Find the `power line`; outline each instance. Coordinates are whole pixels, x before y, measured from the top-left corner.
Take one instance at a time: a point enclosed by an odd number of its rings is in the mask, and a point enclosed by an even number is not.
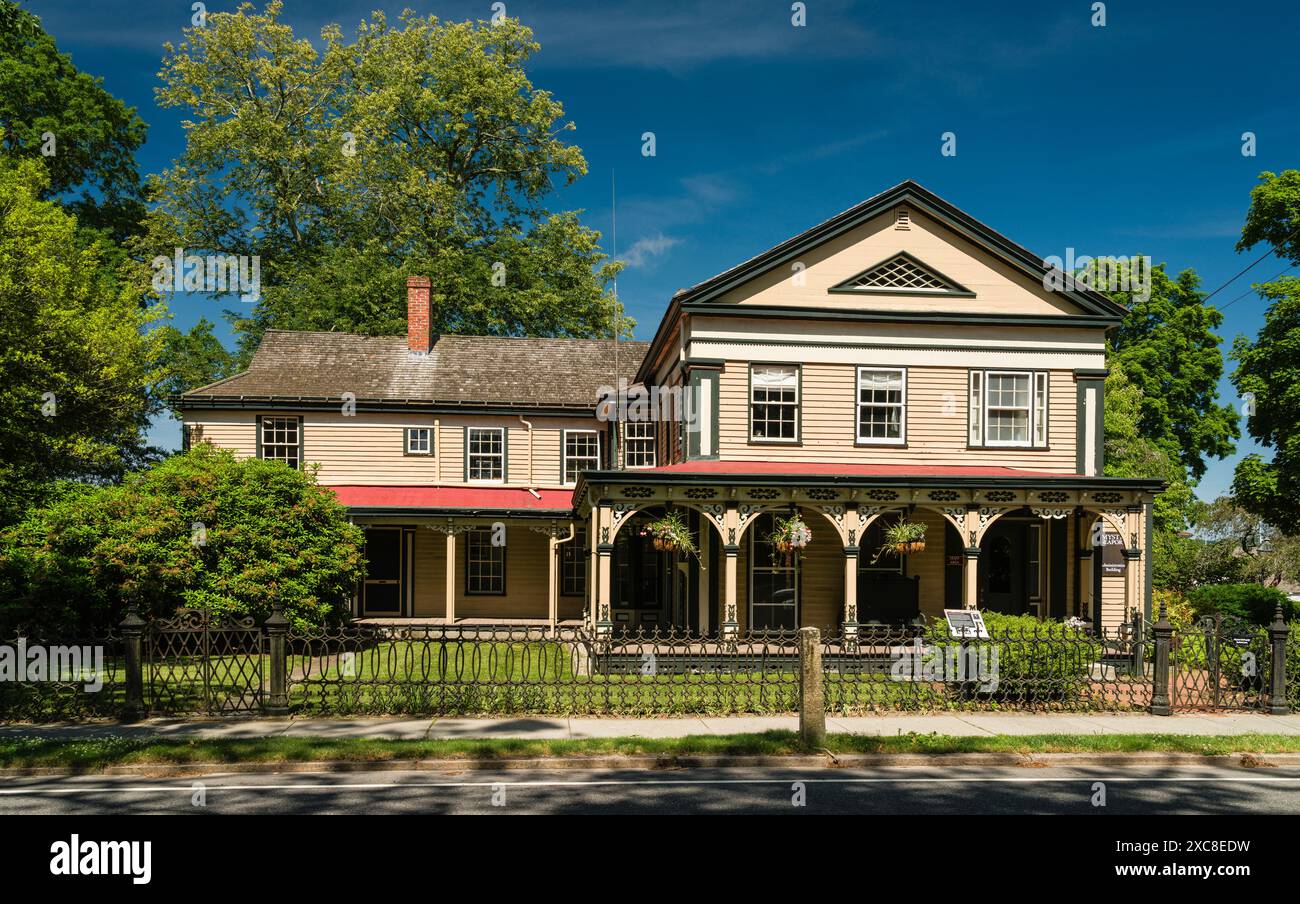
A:
[[[1269,256],[1275,253],[1277,249],[1297,236],[1300,236],[1300,227],[1299,227],[1278,243],[1275,248],[1271,249],[1228,280],[1208,295],[1202,299],[1202,303],[1206,302],[1225,288],[1261,262]]]
[[[1256,289],[1253,287],[1227,303],[1219,307],[1218,310],[1222,311],[1233,304],[1256,292]],[[1297,265],[1292,264],[1266,282],[1272,282],[1284,275]]]

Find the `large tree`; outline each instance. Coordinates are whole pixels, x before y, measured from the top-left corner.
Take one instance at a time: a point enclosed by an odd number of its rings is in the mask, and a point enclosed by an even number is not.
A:
[[[1177,458],[1195,481],[1205,474],[1207,457],[1222,458],[1232,453],[1239,432],[1237,412],[1232,405],[1219,403],[1218,388],[1224,365],[1219,336],[1213,332],[1222,324],[1223,314],[1205,302],[1198,275],[1186,269],[1170,280],[1163,264],[1151,268],[1149,298],[1136,297],[1133,292],[1115,292],[1112,296],[1130,309],[1113,338],[1110,366],[1120,368],[1141,394],[1138,422],[1140,433]]]
[[[43,30],[37,17],[8,0],[0,0],[0,145],[8,156],[41,159],[50,177],[41,191],[41,199],[58,199],[66,203],[84,228],[106,230],[116,241],[139,232],[144,215],[142,185],[133,155],[145,140],[146,126],[134,110],[104,89],[101,79],[79,71],[66,54],[60,53],[53,38]]]
[[[158,405],[151,390],[162,377],[160,336],[152,327],[163,313],[160,307],[141,305],[149,274],[127,260],[105,261],[105,249],[79,232],[76,220],[55,203],[40,200],[48,185],[46,170],[36,160],[0,161],[0,371],[5,375],[0,385],[0,525],[41,495],[43,485],[60,478],[115,479],[147,457],[142,434]]]
[[[1274,452],[1271,461],[1252,453],[1237,464],[1232,491],[1242,505],[1290,535],[1300,533],[1300,277],[1284,276],[1254,287],[1268,303],[1264,323],[1254,341],[1239,336],[1234,343],[1233,356],[1239,364],[1231,379],[1242,396],[1251,398],[1246,428],[1254,439]],[[1291,265],[1300,265],[1300,171],[1289,170],[1279,174],[1264,172],[1254,190],[1238,250],[1247,252],[1263,242]]]
[[[156,180],[158,208],[151,220],[150,242],[156,247],[261,255],[263,287],[260,305],[235,320],[246,354],[267,327],[394,333],[404,329],[404,276],[418,273],[433,278],[436,330],[492,334],[608,335],[615,311],[607,287],[617,269],[598,249],[599,234],[582,226],[574,213],[552,213],[545,206],[556,182],[567,185],[587,170],[581,151],[562,137],[573,127],[552,95],[531,85],[524,66],[538,47],[529,30],[510,18],[496,23],[447,23],[406,13],[395,28],[378,12],[359,26],[355,40],[347,41],[336,24],[323,29],[319,50],[281,21],[278,0],[259,13],[248,3],[232,14],[209,13],[205,27],[189,29],[180,47],[167,46],[157,102],[186,110],[186,152]]]

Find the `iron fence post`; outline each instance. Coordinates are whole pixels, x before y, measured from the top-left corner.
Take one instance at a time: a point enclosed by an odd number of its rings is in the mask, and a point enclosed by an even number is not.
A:
[[[120,625],[124,637],[125,649],[125,676],[126,690],[125,713],[127,718],[139,718],[145,714],[143,683],[143,670],[142,637],[147,624],[132,607]]]
[[[1168,620],[1163,601],[1159,611],[1159,618],[1152,627],[1151,633],[1154,639],[1154,669],[1152,695],[1150,709],[1151,715],[1172,716],[1172,708],[1169,693],[1169,678],[1170,652],[1173,633],[1173,627]]]
[[[1286,659],[1289,628],[1284,620],[1282,608],[1279,602],[1275,609],[1275,618],[1268,630],[1271,647],[1271,687],[1268,711],[1270,715],[1287,715],[1290,711],[1287,698],[1286,679]]]
[[[289,711],[287,691],[288,669],[286,650],[286,638],[289,622],[283,613],[281,604],[277,601],[273,606],[271,615],[265,620],[264,627],[269,645],[270,691],[266,709],[267,713],[273,715],[286,715]]]
[[[822,661],[821,632],[815,627],[799,629],[800,691],[800,735],[804,743],[810,746],[822,746],[825,741],[825,710]]]

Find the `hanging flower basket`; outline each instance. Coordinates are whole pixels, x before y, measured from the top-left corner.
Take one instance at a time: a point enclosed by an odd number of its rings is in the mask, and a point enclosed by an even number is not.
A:
[[[698,549],[681,510],[671,510],[661,517],[647,523],[641,531],[641,535],[650,537],[655,550],[666,552],[675,552],[692,556],[698,556]]]
[[[773,549],[773,559],[779,558],[788,565],[808,546],[812,538],[811,530],[797,513],[785,519],[777,519],[775,529],[767,538]]]
[[[926,545],[925,541],[926,527],[924,523],[908,521],[904,519],[884,529],[884,542],[876,559],[887,550],[900,556],[918,554],[924,551]]]

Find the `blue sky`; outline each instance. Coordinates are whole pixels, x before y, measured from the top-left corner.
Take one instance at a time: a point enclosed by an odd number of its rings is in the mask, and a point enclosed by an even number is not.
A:
[[[1093,27],[1092,0],[980,3],[807,1],[807,26],[792,27],[790,2],[574,2],[506,0],[506,12],[533,27],[543,48],[530,66],[533,82],[562,101],[589,164],[589,176],[556,194],[553,209],[584,209],[584,222],[611,237],[611,177],[617,181],[618,250],[631,264],[620,279],[620,295],[638,322],[637,338],[649,338],[672,291],[699,281],[903,179],[914,179],[1042,256],[1147,254],[1173,271],[1194,267],[1207,288],[1217,288],[1263,252],[1236,254],[1234,247],[1258,172],[1300,167],[1300,122],[1296,102],[1300,6],[1292,2],[1108,2],[1105,27]],[[151,129],[139,162],[146,173],[163,169],[182,149],[181,112],[155,108],[153,97],[163,41],[177,42],[191,15],[189,3],[175,0],[27,0],[66,53],[139,111]],[[398,3],[286,0],[284,17],[302,37],[317,38],[322,24],[340,22],[347,34],[374,7],[394,15],[406,6],[447,19],[490,18],[492,2]],[[1214,304],[1228,304],[1223,339],[1257,332],[1264,308],[1249,283],[1270,279],[1286,266],[1270,257],[1215,296]],[[180,296],[172,304],[181,328],[239,302]],[[1231,483],[1232,461],[1213,463],[1198,492],[1211,499]],[[180,440],[174,421],[155,425],[154,441],[171,448]],[[956,157],[939,154],[944,131],[957,135]],[[641,156],[641,134],[656,134],[657,156]],[[1241,135],[1257,135],[1257,156],[1243,157]],[[235,2],[209,2],[208,11],[232,11]],[[1221,393],[1236,400],[1225,377]]]

